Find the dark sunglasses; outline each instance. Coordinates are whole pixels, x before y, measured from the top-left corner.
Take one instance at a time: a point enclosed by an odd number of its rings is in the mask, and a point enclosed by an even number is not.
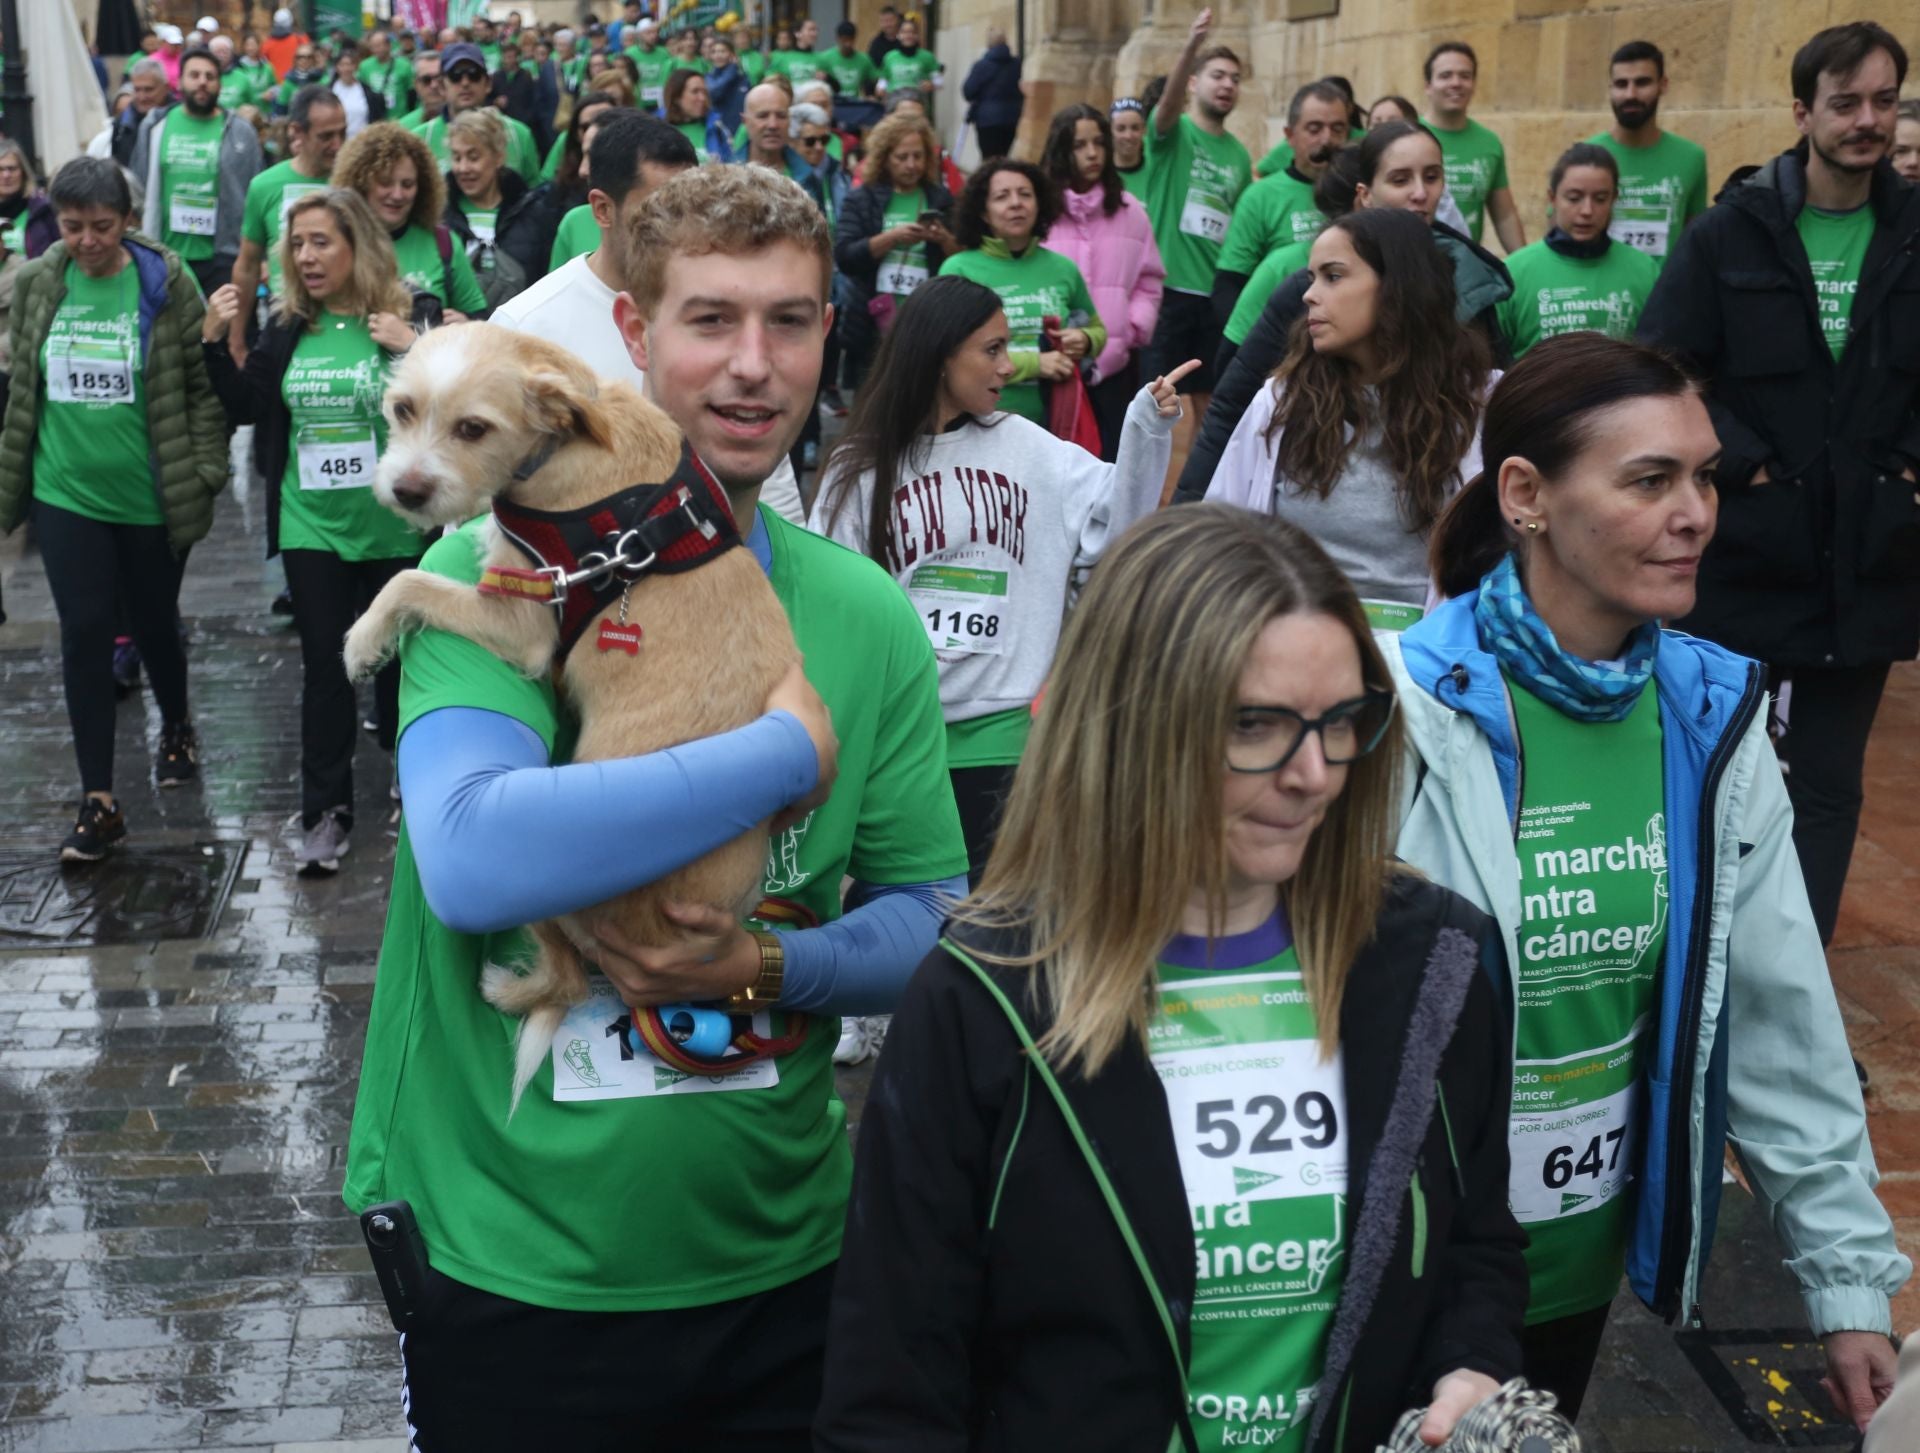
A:
[[[487,73],[483,69],[467,65],[463,65],[442,74],[447,78],[458,81],[484,81],[488,79]]]
[[[1310,734],[1319,734],[1324,760],[1330,765],[1350,764],[1374,750],[1383,739],[1394,714],[1395,698],[1391,691],[1371,687],[1360,696],[1337,704],[1317,718],[1307,718],[1287,707],[1245,706],[1238,707],[1227,745],[1227,767],[1237,774],[1263,774],[1277,771],[1286,766]]]
[[[822,147],[826,145],[828,138],[824,136],[817,137],[802,137],[798,139],[797,144],[803,147]]]

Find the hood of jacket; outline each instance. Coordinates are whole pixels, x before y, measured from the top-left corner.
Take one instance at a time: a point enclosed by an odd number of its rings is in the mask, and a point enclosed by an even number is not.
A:
[[[139,323],[143,364],[147,357],[153,326],[168,300],[171,281],[184,267],[180,259],[143,234],[130,231],[123,236],[123,247],[129,253],[139,281]],[[64,268],[71,259],[63,241],[52,244],[41,256],[40,263],[56,280],[64,296]]]
[[[1464,324],[1513,295],[1513,284],[1504,263],[1493,254],[1446,224],[1436,221],[1431,224],[1436,244],[1452,260],[1456,293],[1456,316]]]
[[[1727,188],[1717,199],[1755,218],[1777,235],[1792,229],[1807,200],[1806,158],[1808,146],[1804,141],[1761,165],[1742,181]],[[1885,158],[1872,171],[1868,201],[1881,225],[1891,225],[1907,205],[1913,190],[1893,169]]]

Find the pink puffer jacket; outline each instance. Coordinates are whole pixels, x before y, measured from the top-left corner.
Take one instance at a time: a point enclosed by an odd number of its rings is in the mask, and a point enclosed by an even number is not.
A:
[[[1063,191],[1065,214],[1049,230],[1044,246],[1071,259],[1083,274],[1099,317],[1110,333],[1097,361],[1099,379],[1109,378],[1123,369],[1130,354],[1145,347],[1153,335],[1163,294],[1165,271],[1145,210],[1136,198],[1124,194],[1122,207],[1110,217],[1103,211],[1104,192],[1097,188],[1083,192]]]

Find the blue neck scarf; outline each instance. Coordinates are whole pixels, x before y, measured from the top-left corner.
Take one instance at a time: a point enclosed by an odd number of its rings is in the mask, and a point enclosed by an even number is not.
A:
[[[1527,690],[1572,719],[1588,722],[1617,722],[1629,715],[1652,674],[1661,632],[1656,624],[1646,623],[1632,631],[1622,660],[1618,665],[1585,661],[1562,650],[1547,624],[1538,615],[1519,578],[1511,552],[1481,580],[1474,611],[1480,641],[1496,657],[1504,671]]]

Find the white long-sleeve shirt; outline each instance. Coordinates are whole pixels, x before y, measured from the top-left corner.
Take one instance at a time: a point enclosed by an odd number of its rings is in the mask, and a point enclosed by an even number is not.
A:
[[[952,724],[1030,705],[1051,669],[1074,569],[1096,562],[1112,540],[1157,506],[1170,457],[1173,419],[1161,417],[1149,391],[1142,389],[1128,408],[1115,463],[1108,464],[1023,417],[1002,412],[926,438],[911,459],[911,473],[893,485],[892,528],[885,564],[911,598],[938,656],[943,718]],[[874,480],[867,471],[837,511],[838,475],[825,477],[808,527],[865,554]]]

